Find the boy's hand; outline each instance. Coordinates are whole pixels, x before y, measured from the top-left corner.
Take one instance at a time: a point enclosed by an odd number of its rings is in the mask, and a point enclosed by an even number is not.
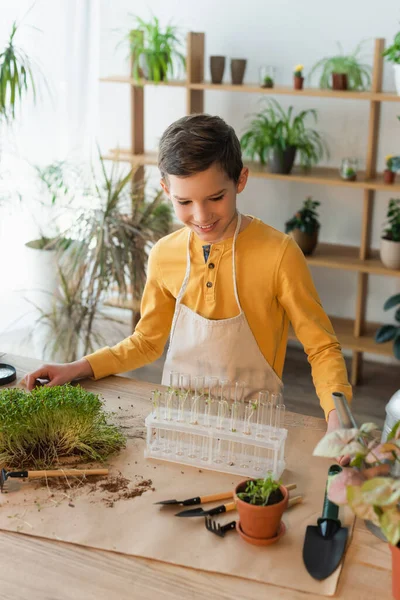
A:
[[[340,429],[340,424],[336,409],[334,409],[329,413],[328,417],[327,430],[327,434],[337,429]],[[350,462],[350,456],[341,456],[336,459],[340,466],[347,466]]]
[[[47,380],[46,386],[51,387],[59,385],[62,385],[75,379],[80,379],[93,376],[93,372],[89,362],[85,359],[83,359],[71,363],[61,364],[47,364],[43,365],[35,371],[27,374],[21,382],[30,392],[37,384],[37,380],[40,379]]]

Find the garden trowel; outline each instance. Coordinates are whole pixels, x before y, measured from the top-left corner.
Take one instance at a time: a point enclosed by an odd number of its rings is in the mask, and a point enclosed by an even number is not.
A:
[[[308,526],[306,532],[303,549],[303,559],[306,569],[312,577],[318,580],[322,580],[326,578],[334,572],[338,566],[343,556],[346,546],[348,535],[348,529],[341,526],[341,522],[338,518],[339,510],[338,506],[328,499],[326,486],[325,492],[322,515],[318,520],[316,526]],[[343,469],[338,465],[333,465],[329,468],[328,477],[338,473]]]
[[[8,478],[24,479],[55,478],[53,477],[63,478],[77,476],[90,476],[88,475],[104,476],[108,476],[108,469],[65,469],[51,470],[31,471],[25,470],[8,472],[3,468],[0,472],[0,488],[2,493],[8,492]]]

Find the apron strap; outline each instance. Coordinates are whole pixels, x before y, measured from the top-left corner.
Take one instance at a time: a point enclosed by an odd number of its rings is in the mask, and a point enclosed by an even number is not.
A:
[[[236,228],[234,234],[232,246],[232,262],[233,284],[235,297],[240,313],[243,313],[242,308],[239,299],[237,287],[236,270],[236,240],[240,229],[241,223],[241,215],[238,211],[238,216]],[[180,290],[176,299],[176,305],[180,304],[183,296],[186,290],[190,275],[191,266],[190,253],[190,244],[192,232],[190,229],[188,233],[187,248],[187,257],[186,270],[185,274]]]

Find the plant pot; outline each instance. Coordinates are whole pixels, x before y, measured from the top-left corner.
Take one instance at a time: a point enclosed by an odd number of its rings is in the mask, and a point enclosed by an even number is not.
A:
[[[388,169],[385,169],[383,175],[385,185],[386,184],[393,184],[395,180],[396,173],[395,172]]]
[[[380,255],[381,260],[385,267],[392,269],[400,269],[400,242],[394,241],[390,239],[385,238],[381,238]]]
[[[288,504],[288,490],[283,486],[279,486],[284,497],[279,503],[263,506],[253,505],[240,499],[237,494],[245,491],[248,480],[240,482],[235,491],[235,501],[240,520],[240,526],[243,533],[250,538],[257,540],[264,540],[273,538],[278,535],[279,530],[283,513],[286,509]]]
[[[247,61],[246,59],[232,59],[230,64],[231,68],[231,80],[232,84],[237,85],[241,85],[243,82],[244,75],[246,67]]]
[[[298,90],[302,90],[303,89],[304,77],[296,76],[294,76],[294,89]]]
[[[285,174],[289,174],[292,170],[296,154],[297,147],[291,146],[283,151],[279,148],[272,148],[269,154],[268,169],[271,173]]]
[[[332,73],[332,89],[335,90],[347,90],[348,88],[348,83],[347,74],[337,73]]]
[[[400,546],[394,546],[390,545],[392,556],[392,593],[394,600],[400,600]]]
[[[400,64],[395,64],[393,65],[394,71],[395,84],[396,90],[398,95],[400,95]]]
[[[211,80],[213,84],[221,84],[223,78],[225,67],[225,56],[210,56],[210,62]]]
[[[304,232],[297,228],[292,230],[289,234],[296,242],[305,255],[310,255],[314,251],[317,244],[318,240],[319,229],[316,229],[311,235]]]

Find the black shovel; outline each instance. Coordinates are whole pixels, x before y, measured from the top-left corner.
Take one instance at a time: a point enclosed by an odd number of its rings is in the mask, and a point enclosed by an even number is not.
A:
[[[326,578],[334,572],[338,566],[343,556],[345,550],[348,534],[348,529],[341,526],[341,522],[338,518],[339,510],[338,506],[330,501],[327,496],[327,488],[325,492],[322,517],[317,520],[317,526],[308,526],[306,532],[303,549],[303,559],[306,569],[312,577],[318,580],[322,580]],[[332,465],[329,469],[328,476],[337,474],[343,469],[338,465]]]

